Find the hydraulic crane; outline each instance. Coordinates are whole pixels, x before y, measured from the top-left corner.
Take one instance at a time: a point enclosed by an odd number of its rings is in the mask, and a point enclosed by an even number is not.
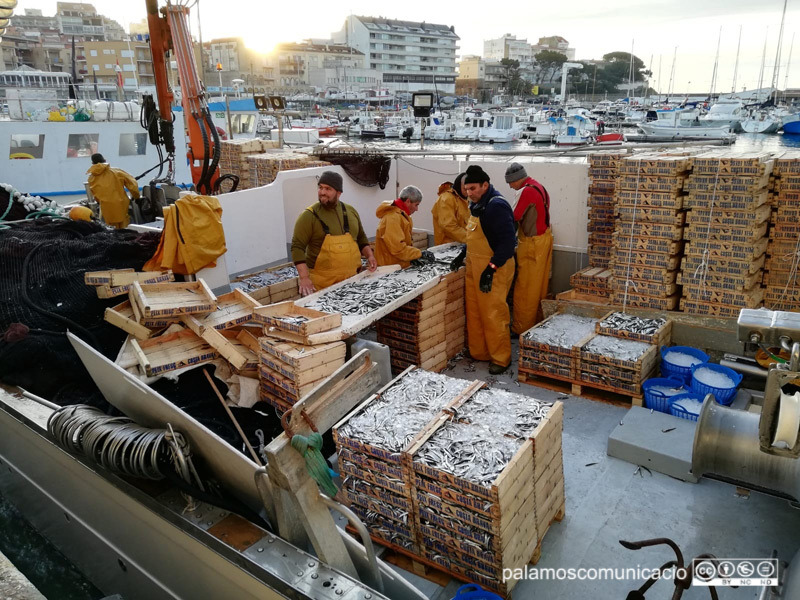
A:
[[[181,93],[181,101],[188,138],[187,155],[194,185],[198,193],[208,195],[218,192],[221,180],[233,179],[234,189],[239,181],[232,175],[219,176],[220,138],[211,116],[204,87],[197,73],[189,24],[189,10],[198,0],[173,2],[167,1],[165,6],[159,9],[158,0],[146,0],[151,51],[154,70],[157,98],[157,106],[152,97],[145,97],[142,112],[142,124],[148,130],[151,143],[165,147],[167,158],[161,160],[161,166],[169,164],[166,178],[153,180],[174,185],[174,157],[176,148],[173,127],[172,106],[175,96],[170,86],[168,74],[168,54],[171,50],[177,64]]]

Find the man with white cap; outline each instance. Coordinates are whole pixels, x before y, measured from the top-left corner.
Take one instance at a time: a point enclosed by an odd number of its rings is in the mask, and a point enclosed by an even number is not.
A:
[[[517,273],[513,297],[513,308],[512,331],[516,334],[522,334],[533,326],[537,321],[537,315],[542,297],[547,294],[552,257],[553,239],[550,223],[550,198],[548,192],[540,182],[528,176],[524,167],[518,163],[513,163],[506,169],[505,180],[517,194],[517,198],[513,206],[519,241],[516,250]]]

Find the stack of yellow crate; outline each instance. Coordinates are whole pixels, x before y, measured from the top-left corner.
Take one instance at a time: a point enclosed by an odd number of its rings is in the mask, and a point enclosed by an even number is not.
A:
[[[247,160],[249,156],[259,154],[279,147],[277,142],[255,138],[256,139],[244,139],[224,140],[220,142],[220,161],[219,166],[221,174],[231,174],[239,177],[238,189],[247,189],[251,187],[250,167]]]
[[[614,239],[614,272],[612,300],[615,304],[661,310],[677,309],[680,299],[677,276],[683,249],[683,231],[685,216],[683,201],[683,186],[691,166],[688,157],[659,153],[646,153],[621,160],[618,169],[619,175],[616,196],[616,210],[617,218]]]
[[[764,301],[766,306],[774,310],[800,312],[800,277],[798,277],[798,267],[800,263],[800,151],[786,151],[775,158],[773,173],[773,186],[775,205],[773,209],[773,223],[770,232],[764,283],[766,287]]]
[[[247,156],[251,187],[258,187],[267,185],[273,182],[280,171],[287,171],[314,167],[331,166],[327,161],[312,160],[308,157],[290,152],[274,151],[265,153]]]
[[[686,255],[683,261],[681,279],[683,286],[682,309],[687,312],[736,318],[742,308],[757,308],[763,303],[764,291],[761,285],[768,243],[767,232],[771,209],[766,205],[773,162],[768,153],[759,152],[733,155],[729,152],[708,152],[693,157],[693,171],[686,186],[690,194],[686,201],[690,209],[686,234]]]

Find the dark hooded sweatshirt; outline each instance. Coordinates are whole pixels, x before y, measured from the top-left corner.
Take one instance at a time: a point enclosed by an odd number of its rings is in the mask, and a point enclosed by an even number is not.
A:
[[[499,268],[503,266],[508,260],[514,256],[516,241],[516,233],[513,212],[510,205],[505,199],[491,184],[488,190],[478,202],[470,204],[470,211],[473,216],[479,217],[483,232],[493,252],[491,262]]]

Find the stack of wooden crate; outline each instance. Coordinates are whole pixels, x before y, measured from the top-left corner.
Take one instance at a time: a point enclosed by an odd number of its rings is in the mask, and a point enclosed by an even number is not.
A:
[[[337,447],[339,467],[343,480],[342,493],[350,503],[350,507],[365,523],[372,537],[377,541],[415,554],[419,553],[419,535],[415,518],[413,481],[403,459],[407,451],[443,409],[483,384],[430,373],[414,368],[409,368],[333,427],[333,436]],[[377,418],[383,424],[375,428]]]
[[[612,288],[612,273],[610,269],[602,267],[587,267],[573,274],[570,278],[570,286],[579,294],[588,299],[599,302],[606,300],[610,297]]]
[[[446,315],[448,292],[448,281],[443,279],[437,285],[401,307],[393,311],[377,322],[378,342],[390,347],[392,370],[396,374],[413,365],[432,371],[439,371],[446,367],[448,358],[447,353],[448,348]],[[451,334],[456,330],[450,329]]]
[[[690,192],[687,202],[690,209],[686,234],[686,255],[683,261],[681,278],[683,289],[682,309],[687,312],[728,317],[737,317],[741,308],[757,308],[763,303],[764,291],[761,285],[768,243],[767,232],[771,209],[765,206],[773,163],[768,153],[754,153],[735,155],[710,152],[693,157],[694,168],[685,188]]]
[[[579,381],[587,386],[629,396],[634,400],[633,405],[641,405],[642,392],[641,383],[655,375],[660,359],[657,345],[627,338],[600,334],[596,334],[583,343],[580,350]]]
[[[775,158],[773,173],[773,193],[775,204],[772,217],[773,221],[767,253],[766,272],[764,276],[765,294],[764,302],[766,307],[776,310],[800,312],[800,277],[798,277],[798,264],[800,264],[800,151],[786,151]]]
[[[564,516],[564,489],[561,438],[563,406],[560,402],[546,409],[546,416],[531,430],[507,425],[515,424],[516,416],[541,403],[530,397],[493,390],[480,390],[451,408],[452,413],[441,416],[407,451],[409,468],[413,474],[421,558],[441,566],[455,576],[469,580],[504,595],[508,595],[518,580],[506,570],[522,570],[529,562],[538,560],[541,541],[551,523]],[[470,456],[500,455],[507,461],[497,466],[498,473],[490,480],[479,481],[458,471],[456,466],[425,451],[432,446],[434,451],[441,441],[456,454]]]
[[[450,359],[462,352],[466,344],[465,286],[466,269],[463,267],[457,271],[449,274],[442,279],[447,285],[447,291],[444,315],[445,325],[446,357]]]
[[[282,410],[289,408],[345,363],[345,345],[337,331],[332,331],[341,326],[341,314],[330,314],[298,306],[289,301],[255,308],[253,318],[256,323],[263,324],[265,337],[259,338],[260,352],[259,378],[261,398]]]
[[[425,250],[429,248],[428,239],[428,233],[424,231],[413,229],[412,232],[412,245],[417,248],[421,250]]]
[[[293,263],[285,263],[259,272],[241,276],[234,279],[231,286],[246,292],[252,297],[266,305],[291,300],[298,300],[301,296],[299,290],[299,280],[296,268]]]
[[[251,185],[250,166],[247,160],[249,156],[263,153],[270,150],[279,148],[278,142],[256,138],[245,139],[224,140],[220,142],[220,161],[219,165],[221,173],[235,175],[239,177],[238,189],[250,189]]]
[[[546,377],[568,382],[577,381],[580,348],[584,342],[594,335],[597,319],[575,315],[558,313],[538,324],[520,336],[519,380],[525,383],[535,381],[535,377]]]
[[[344,364],[346,355],[346,344],[342,341],[332,342],[309,346],[268,336],[259,337],[260,352],[259,357],[262,369],[260,373],[260,398],[283,412],[292,406],[297,400],[299,396],[313,388]]]
[[[251,187],[258,187],[267,185],[273,182],[280,171],[285,171],[316,167],[331,166],[329,162],[314,160],[306,156],[284,151],[274,151],[265,153],[247,156]]]
[[[621,160],[618,168],[619,176],[616,194],[616,213],[618,218],[614,235],[613,292],[612,297],[614,304],[661,310],[672,310],[678,307],[680,299],[677,276],[683,249],[683,229],[685,218],[683,202],[683,188],[690,166],[688,157],[657,153],[647,153]]]

